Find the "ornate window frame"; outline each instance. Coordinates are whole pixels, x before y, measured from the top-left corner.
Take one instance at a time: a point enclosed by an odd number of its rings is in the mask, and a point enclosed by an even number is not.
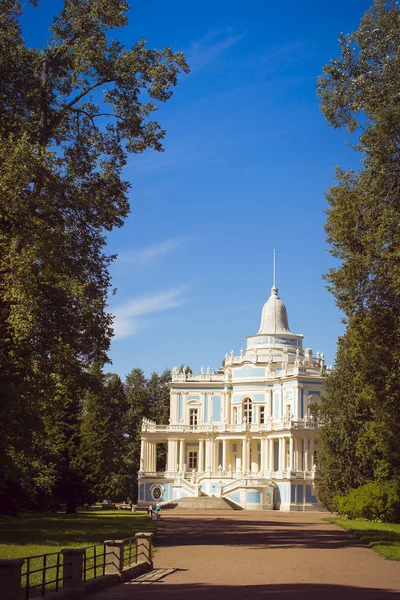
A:
[[[153,501],[158,502],[162,500],[162,497],[165,491],[165,487],[161,484],[159,483],[155,483],[150,486],[149,490]],[[159,496],[158,492],[160,492]]]

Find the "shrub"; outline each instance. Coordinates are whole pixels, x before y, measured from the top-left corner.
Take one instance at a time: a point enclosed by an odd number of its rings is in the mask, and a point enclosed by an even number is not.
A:
[[[400,521],[400,479],[393,479],[393,480],[382,482],[372,482],[364,485],[356,489],[351,490],[349,494],[335,497],[335,505],[338,513],[353,519],[362,518],[370,520],[379,520],[385,522],[391,522],[395,523]]]

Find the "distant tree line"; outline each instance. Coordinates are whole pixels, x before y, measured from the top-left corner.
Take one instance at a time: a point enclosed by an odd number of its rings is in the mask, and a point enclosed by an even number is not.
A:
[[[117,501],[129,499],[135,502],[137,498],[137,476],[140,466],[140,445],[141,421],[145,417],[167,425],[169,416],[169,392],[170,370],[166,369],[160,374],[154,372],[147,379],[141,369],[135,368],[127,376],[124,383],[117,374],[104,374],[97,365],[88,373],[89,389],[74,398],[74,402],[65,405],[60,419],[49,419],[42,431],[41,448],[41,461],[28,461],[28,454],[15,457],[15,473],[20,479],[10,480],[7,487],[3,486],[0,492],[0,513],[13,514],[24,511],[40,511],[64,508],[69,512],[74,512],[77,507],[103,500]],[[161,445],[158,450],[157,465],[159,469],[165,468],[165,448]]]

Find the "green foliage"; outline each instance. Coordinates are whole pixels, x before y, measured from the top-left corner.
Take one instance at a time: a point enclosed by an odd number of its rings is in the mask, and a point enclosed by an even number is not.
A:
[[[127,442],[125,436],[125,416],[127,408],[125,389],[118,375],[109,374],[105,376],[97,367],[92,370],[92,389],[85,394],[83,405],[83,413],[81,429],[80,462],[84,475],[85,482],[90,493],[89,499],[93,501],[105,498],[114,501],[129,497],[129,492],[124,471],[124,457],[127,450]]]
[[[148,387],[151,403],[151,418],[160,424],[168,424],[170,411],[170,392],[168,384],[171,380],[171,370],[166,369],[160,374],[153,372],[148,383]]]
[[[362,518],[372,520],[378,520],[384,522],[400,522],[400,481],[397,479],[383,482],[371,482],[351,490],[349,494],[345,496],[338,496],[335,498],[336,510],[340,515],[345,515],[352,519],[357,519]]]
[[[370,547],[384,558],[390,560],[400,561],[400,524],[373,522],[365,520],[351,520],[347,518],[327,518],[326,521],[336,524],[346,530],[350,532]]]
[[[323,468],[319,476],[320,495],[327,506],[332,506],[334,495],[347,494],[352,489],[373,480],[384,481],[400,476],[400,377],[400,160],[399,151],[400,129],[400,110],[397,91],[400,86],[400,9],[395,1],[376,0],[372,8],[364,16],[357,31],[341,38],[341,56],[327,64],[318,82],[322,110],[331,126],[347,126],[352,133],[360,133],[354,147],[363,153],[363,169],[356,172],[337,170],[337,183],[329,190],[326,230],[331,253],[339,262],[327,275],[328,288],[335,296],[337,305],[344,313],[347,325],[345,334],[339,341],[335,373],[328,377],[325,397],[318,412],[326,424],[321,432],[319,452]]]
[[[73,505],[84,496],[83,476],[78,461],[82,405],[85,392],[90,388],[88,370],[94,361],[104,365],[112,334],[112,317],[107,311],[107,297],[110,285],[109,265],[113,258],[105,252],[106,232],[121,226],[129,211],[128,195],[129,184],[121,178],[128,152],[138,153],[150,148],[161,151],[165,133],[151,117],[158,104],[169,99],[180,73],[189,71],[184,56],[168,48],[151,50],[142,39],[127,50],[115,39],[114,30],[126,25],[128,4],[125,0],[64,0],[62,12],[53,21],[50,40],[44,48],[28,48],[22,36],[18,19],[23,9],[18,0],[3,0],[0,18],[0,65],[2,89],[0,100],[0,327],[0,387],[2,394],[0,413],[0,511],[9,510],[9,506],[29,506],[43,484],[51,498],[51,481],[54,473],[58,499]],[[33,463],[43,474],[34,477]]]

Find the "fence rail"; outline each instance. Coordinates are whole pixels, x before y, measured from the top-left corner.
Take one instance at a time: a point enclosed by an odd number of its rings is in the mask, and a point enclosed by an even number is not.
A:
[[[21,571],[22,594],[25,600],[37,596],[44,596],[47,591],[59,591],[60,585],[70,576],[64,576],[64,566],[70,566],[62,562],[62,552],[55,552],[42,555],[31,556],[26,558]]]
[[[152,533],[145,532],[122,540],[107,540],[102,544],[80,548],[64,549],[57,552],[17,559],[0,559],[0,600],[27,600],[42,597],[49,593],[60,592],[60,599],[64,590],[83,590],[92,580],[109,575],[118,576],[117,580],[123,577],[132,577],[132,571],[152,569]]]
[[[97,545],[91,546],[84,548],[83,561],[83,581],[85,582],[90,579],[94,579],[105,574],[106,566],[106,560],[105,545],[104,543],[101,545]],[[93,572],[92,576],[88,576],[89,572]]]

